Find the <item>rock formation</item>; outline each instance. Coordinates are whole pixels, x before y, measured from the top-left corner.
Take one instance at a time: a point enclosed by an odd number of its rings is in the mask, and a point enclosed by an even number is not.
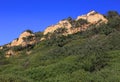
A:
[[[108,21],[104,16],[94,11],[89,12],[88,14],[80,16],[79,15],[75,21],[78,21],[79,19],[83,19],[89,22],[89,24],[83,25],[80,27],[72,28],[72,27],[71,23],[67,20],[60,21],[58,24],[50,26],[46,29],[45,28],[44,35],[45,35],[49,33],[53,33],[54,32],[58,29],[60,28],[64,28],[67,29],[67,33],[63,33],[63,35],[65,35],[77,33],[77,32],[86,30],[90,25],[94,24],[107,23]]]
[[[34,41],[35,43],[33,36],[34,38],[34,34],[26,31],[22,33],[18,39],[13,40],[9,46],[11,47],[14,46],[21,46],[19,45],[23,46],[26,46],[28,44],[34,44]],[[28,37],[31,37],[29,40]],[[31,39],[32,37],[32,41],[30,41]]]
[[[5,57],[9,58],[10,56],[15,55],[15,52],[13,50],[9,50],[5,53]]]
[[[76,20],[83,19],[84,19],[93,24],[94,24],[100,21],[106,23],[109,21],[102,15],[94,11],[89,12],[88,14],[80,16],[78,16]]]
[[[45,28],[44,35],[45,35],[49,33],[52,33],[59,28],[64,28],[69,29],[73,26],[68,22],[70,21],[64,20],[62,22],[61,20],[58,24],[54,25],[51,26],[46,29]]]

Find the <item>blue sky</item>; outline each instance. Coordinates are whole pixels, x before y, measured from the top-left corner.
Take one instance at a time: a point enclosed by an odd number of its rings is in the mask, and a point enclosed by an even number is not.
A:
[[[43,31],[46,27],[50,25],[55,24],[60,20],[66,18],[70,16],[74,18],[75,18],[79,15],[81,15],[87,13],[92,10],[94,10],[100,13],[104,14],[108,11],[111,10],[115,10],[119,12],[120,14],[120,0],[0,0],[0,45],[6,44],[7,43],[18,37],[20,33],[27,29],[30,29],[34,31],[34,32],[39,31]]]

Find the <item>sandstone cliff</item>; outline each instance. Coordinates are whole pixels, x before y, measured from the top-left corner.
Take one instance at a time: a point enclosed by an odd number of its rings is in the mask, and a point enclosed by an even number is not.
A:
[[[78,16],[76,20],[83,19],[87,20],[89,22],[94,24],[95,23],[99,22],[100,21],[106,23],[109,21],[105,18],[104,17],[104,16],[94,11],[89,12],[88,14],[80,16]]]
[[[58,24],[54,25],[51,26],[46,29],[45,28],[44,35],[45,35],[49,33],[52,33],[59,28],[64,28],[69,29],[73,26],[68,22],[70,21],[65,20],[64,21],[60,21]]]
[[[64,28],[67,29],[66,33],[63,33],[63,35],[72,34],[77,33],[77,32],[86,30],[91,24],[98,24],[103,23],[107,23],[108,21],[104,16],[94,11],[89,12],[88,14],[76,17],[78,18],[74,20],[77,21],[81,19],[83,19],[89,22],[89,24],[85,24],[75,28],[73,28],[72,24],[67,20],[60,21],[58,24],[47,27],[44,32],[44,35],[46,35],[46,34],[55,32],[56,30],[60,28]]]
[[[26,31],[22,33],[19,37],[19,38],[12,41],[11,44],[7,45],[10,47],[17,46],[21,46],[19,45],[23,46],[26,46],[28,44],[34,44],[35,43],[34,34]]]

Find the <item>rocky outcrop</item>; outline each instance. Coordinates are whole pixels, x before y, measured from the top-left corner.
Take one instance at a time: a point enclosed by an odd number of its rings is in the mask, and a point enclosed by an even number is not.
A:
[[[64,20],[62,22],[61,20],[58,24],[50,26],[46,29],[45,28],[44,35],[45,35],[49,33],[52,33],[56,30],[60,28],[64,28],[69,29],[73,26],[68,22],[70,21]]]
[[[78,16],[76,20],[83,19],[84,19],[93,24],[100,22],[103,23],[101,22],[105,23],[109,22],[108,21],[104,16],[94,11],[89,12],[88,14],[80,16]]]
[[[18,38],[14,40],[10,43],[6,45],[8,48],[8,49],[5,53],[5,57],[9,58],[11,56],[16,55],[20,54],[19,53],[18,54],[19,50],[17,51],[13,49],[18,47],[25,49],[24,48],[27,46],[29,46],[36,43],[36,39],[34,34],[28,31],[23,32],[22,34],[20,34],[19,38]],[[30,54],[30,51],[29,53],[27,52],[25,53]],[[20,48],[18,48],[18,49],[19,49]]]
[[[13,50],[9,50],[5,53],[5,57],[9,58],[10,56],[15,55],[15,52]]]
[[[101,23],[107,23],[108,21],[104,16],[94,11],[89,12],[88,14],[80,16],[79,15],[75,21],[78,21],[79,19],[83,19],[87,21],[88,23],[89,21],[89,24],[83,25],[79,26],[81,27],[72,28],[72,27],[71,23],[67,20],[60,21],[58,24],[50,26],[46,29],[45,28],[44,35],[48,35],[47,34],[55,32],[56,30],[60,28],[64,28],[67,29],[66,33],[61,33],[64,35],[72,34],[76,33],[80,31],[85,31],[90,25],[94,24],[99,25]]]
[[[26,31],[22,33],[19,38],[12,41],[11,44],[9,44],[10,47],[17,46],[21,46],[19,45],[23,46],[26,46],[28,44],[34,44],[35,43],[35,39],[34,34]]]
[[[1,47],[0,45],[0,50],[3,49],[2,45]]]

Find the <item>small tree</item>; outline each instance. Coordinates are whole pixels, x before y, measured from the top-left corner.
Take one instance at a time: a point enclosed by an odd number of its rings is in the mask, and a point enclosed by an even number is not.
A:
[[[64,27],[65,28],[60,27],[62,28],[57,28],[59,29],[55,30],[55,33],[60,34],[60,33],[64,33],[68,30]]]
[[[84,19],[78,19],[80,20],[75,21],[77,20],[73,20],[71,24],[72,24],[72,27],[75,28],[80,27],[85,24],[88,24],[88,21]]]
[[[65,20],[67,20],[71,23],[73,21],[72,17],[69,17]]]
[[[119,17],[119,13],[116,11],[108,11],[107,16],[109,18]]]
[[[40,41],[40,40],[43,36],[43,32],[38,32],[34,33],[35,35],[36,41]]]
[[[80,25],[88,24],[88,21],[84,19],[80,19],[76,21],[78,22],[77,23]]]
[[[32,33],[34,32],[28,29],[24,31],[27,32]]]

